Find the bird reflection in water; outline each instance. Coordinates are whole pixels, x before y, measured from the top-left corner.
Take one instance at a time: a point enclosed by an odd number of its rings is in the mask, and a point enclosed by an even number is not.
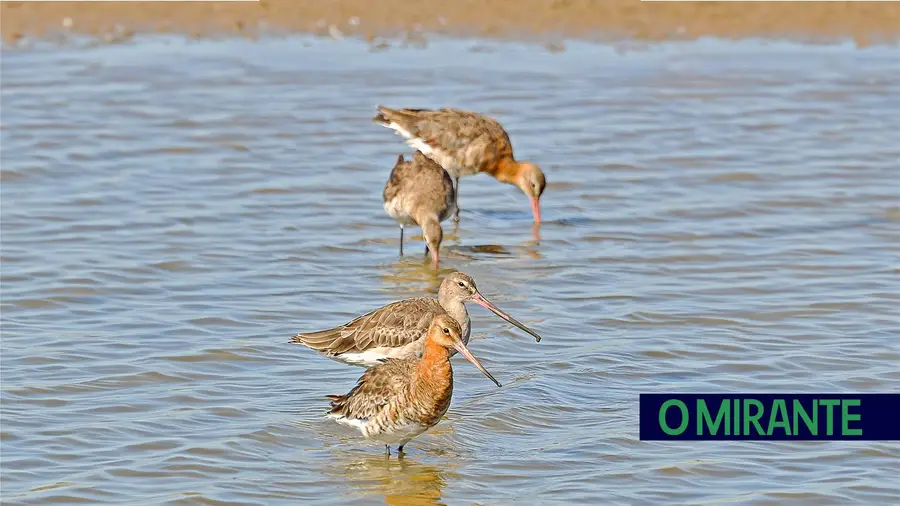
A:
[[[533,241],[531,241],[531,244],[525,243],[525,245],[529,245],[537,248],[540,244],[541,238],[540,232],[541,224],[539,223],[534,223],[531,230],[532,234]]]
[[[415,457],[405,456],[399,459],[387,459],[382,455],[361,456],[355,453],[342,455],[342,462],[336,463],[329,471],[353,489],[352,493],[366,497],[383,496],[385,504],[401,506],[428,505],[446,504],[442,501],[442,491],[446,486],[448,478],[454,477],[452,472],[445,464],[440,468],[419,462]]]
[[[526,241],[520,246],[507,247],[499,244],[488,244],[464,246],[456,246],[450,247],[446,257],[450,259],[476,260],[480,258],[499,257],[528,257],[532,259],[538,259],[542,258],[541,253],[535,248],[539,245],[534,241]]]
[[[384,268],[380,275],[382,281],[392,294],[402,296],[408,292],[408,297],[419,297],[429,294],[436,297],[444,277],[455,270],[448,266],[435,271],[428,262],[418,263],[401,261]]]
[[[539,260],[543,257],[539,251],[541,239],[541,223],[533,223],[531,229],[531,238],[520,242],[519,246],[508,247],[500,244],[460,245],[458,225],[449,233],[444,236],[444,245],[451,241],[457,244],[443,246],[440,256],[450,261],[472,261],[480,258],[501,257],[518,257]],[[386,265],[387,268],[381,276],[384,282],[393,286],[404,286],[417,289],[424,288],[428,293],[436,294],[442,280],[445,275],[461,268],[459,265],[447,264],[436,270],[430,264],[427,255],[420,257],[408,255],[391,264]],[[411,236],[411,240],[419,239],[419,236]]]

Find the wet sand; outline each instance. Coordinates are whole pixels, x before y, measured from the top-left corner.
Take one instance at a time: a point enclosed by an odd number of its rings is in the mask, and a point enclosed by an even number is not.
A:
[[[0,5],[0,27],[5,41],[13,41],[26,36],[42,37],[63,31],[117,37],[138,33],[182,33],[197,37],[236,34],[254,36],[264,33],[303,32],[340,33],[372,39],[379,36],[392,36],[422,31],[461,35],[598,39],[631,38],[650,40],[689,39],[705,36],[729,38],[774,37],[808,41],[824,41],[850,37],[862,46],[895,41],[900,30],[900,3],[688,3],[655,3],[630,0],[609,0],[602,2],[587,0],[490,0],[449,2],[384,0],[377,2],[366,0],[266,0],[259,2],[235,3],[43,3],[5,2]]]

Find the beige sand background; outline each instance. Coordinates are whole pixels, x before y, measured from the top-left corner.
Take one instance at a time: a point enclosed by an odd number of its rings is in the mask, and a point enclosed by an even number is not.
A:
[[[762,3],[642,2],[635,0],[265,0],[245,3],[212,3],[56,2],[52,3],[0,2],[0,27],[5,41],[16,41],[24,36],[43,37],[67,30],[103,36],[151,32],[172,32],[201,37],[228,34],[256,35],[262,32],[325,32],[337,30],[345,34],[370,38],[420,31],[464,35],[507,37],[551,36],[560,39],[567,37],[594,39],[634,38],[652,40],[693,38],[706,35],[732,38],[769,37],[824,41],[851,36],[860,45],[895,41],[900,31],[900,3],[824,2]]]

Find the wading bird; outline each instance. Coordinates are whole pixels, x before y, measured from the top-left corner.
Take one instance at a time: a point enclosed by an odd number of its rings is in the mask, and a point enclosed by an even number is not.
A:
[[[388,358],[418,358],[423,352],[426,332],[432,319],[439,314],[448,314],[460,325],[463,344],[467,344],[470,336],[470,319],[464,302],[473,302],[486,308],[508,322],[531,335],[540,343],[541,336],[504,312],[481,295],[471,277],[461,272],[453,272],[441,282],[437,299],[429,298],[408,299],[392,303],[365,314],[345,324],[333,328],[315,332],[295,334],[290,342],[307,346],[334,360],[348,364],[369,367],[379,364],[381,360]]]
[[[484,172],[502,182],[517,186],[530,200],[535,224],[541,221],[540,200],[546,185],[545,177],[539,166],[530,162],[520,162],[515,159],[511,142],[507,133],[498,121],[485,115],[457,109],[445,108],[435,110],[423,109],[394,109],[378,105],[378,114],[373,118],[373,122],[392,129],[404,138],[409,146],[421,152],[443,167],[455,180],[456,201],[455,222],[459,219],[459,179]]]
[[[452,215],[455,208],[455,192],[451,178],[445,170],[417,150],[410,161],[406,161],[402,155],[399,156],[383,191],[384,208],[387,213],[398,222],[400,229],[400,255],[403,255],[403,235],[405,225],[417,225],[422,229],[426,244],[425,250],[426,254],[431,253],[434,268],[439,269],[439,249],[444,235],[440,223]]]
[[[398,445],[398,451],[401,455],[405,444],[438,423],[450,406],[453,388],[453,372],[450,360],[452,350],[458,351],[500,388],[499,383],[468,350],[461,336],[461,328],[453,318],[446,314],[437,314],[430,322],[424,341],[424,350],[421,358],[391,359],[369,369],[362,375],[357,384],[348,394],[327,396],[331,401],[331,408],[327,417],[345,425],[358,429],[365,438],[383,442],[388,457],[392,443]]]

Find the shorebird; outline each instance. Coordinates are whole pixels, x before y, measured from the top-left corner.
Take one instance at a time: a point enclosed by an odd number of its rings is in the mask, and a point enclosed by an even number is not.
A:
[[[452,180],[445,170],[417,150],[408,163],[401,153],[384,188],[383,197],[385,211],[398,222],[400,229],[400,255],[403,256],[403,234],[405,225],[417,225],[422,229],[426,244],[425,253],[431,252],[434,268],[439,269],[439,249],[444,233],[439,223],[450,217],[455,207],[455,193]]]
[[[418,358],[423,352],[426,332],[433,317],[442,314],[449,314],[461,327],[463,343],[468,344],[471,329],[469,316],[464,302],[473,302],[486,308],[510,323],[533,336],[540,343],[541,336],[504,312],[481,295],[471,277],[461,272],[454,272],[447,276],[440,285],[438,299],[428,298],[413,298],[392,303],[358,317],[350,322],[333,328],[315,332],[295,334],[290,342],[304,345],[334,360],[348,364],[369,367],[376,365],[386,358]]]
[[[368,369],[359,379],[356,386],[346,395],[330,395],[331,408],[326,416],[340,423],[358,429],[365,438],[385,443],[386,455],[390,456],[390,445],[398,444],[398,452],[402,455],[404,445],[412,439],[437,424],[448,409],[451,401],[453,386],[453,374],[450,358],[452,349],[462,354],[500,388],[501,385],[468,350],[462,336],[462,330],[456,321],[447,314],[438,314],[431,319],[424,341],[424,350],[421,358],[388,359],[383,363]]]
[[[498,121],[485,115],[457,109],[445,108],[435,110],[421,109],[394,109],[383,106],[377,106],[379,112],[372,121],[392,129],[404,138],[409,146],[421,152],[443,167],[455,180],[456,200],[455,221],[459,220],[459,179],[484,172],[502,182],[515,185],[530,199],[535,223],[541,223],[540,199],[546,185],[545,177],[539,166],[531,162],[519,162],[514,158],[512,145],[507,133]]]

